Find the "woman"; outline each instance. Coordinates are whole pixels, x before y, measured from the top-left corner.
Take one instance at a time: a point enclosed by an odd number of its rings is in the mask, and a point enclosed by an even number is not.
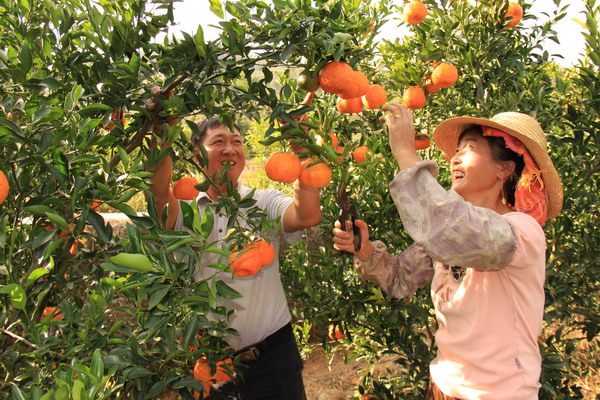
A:
[[[562,207],[562,188],[559,177],[547,153],[545,133],[533,118],[519,113],[501,113],[490,119],[463,117],[443,121],[434,132],[434,141],[451,165],[452,189],[445,191],[436,180],[438,170],[435,162],[421,160],[414,150],[415,128],[410,110],[398,104],[389,104],[383,109],[391,112],[382,118],[388,125],[391,149],[401,169],[390,185],[391,193],[405,228],[415,243],[399,255],[390,255],[381,241],[370,242],[367,225],[362,221],[355,222],[361,231],[361,250],[355,252],[350,226],[344,232],[338,222],[334,230],[334,248],[355,253],[355,269],[365,278],[376,282],[390,295],[399,298],[413,295],[417,289],[431,282],[431,294],[438,324],[435,336],[438,352],[430,367],[431,380],[427,399],[538,399],[541,358],[536,339],[541,332],[544,304],[545,238],[542,226],[546,220],[555,217]]]

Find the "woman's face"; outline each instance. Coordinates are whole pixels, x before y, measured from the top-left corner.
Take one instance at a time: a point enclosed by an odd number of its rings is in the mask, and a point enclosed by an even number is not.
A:
[[[501,190],[502,182],[500,179],[502,170],[501,164],[494,160],[489,142],[478,132],[468,132],[461,137],[457,151],[450,161],[451,172],[452,176],[452,188],[466,200],[476,205],[498,198]]]

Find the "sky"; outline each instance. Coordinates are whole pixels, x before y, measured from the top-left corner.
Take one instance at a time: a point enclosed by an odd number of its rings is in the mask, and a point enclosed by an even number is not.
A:
[[[581,33],[583,28],[572,18],[577,18],[583,21],[585,20],[583,0],[563,1],[563,6],[569,4],[566,17],[553,27],[558,33],[560,45],[548,39],[543,47],[551,54],[561,54],[564,59],[555,58],[557,63],[566,67],[573,65],[579,59],[580,54],[584,52],[585,41]],[[214,40],[218,35],[218,30],[209,25],[218,25],[219,18],[210,11],[208,0],[185,0],[175,3],[174,14],[176,25],[171,27],[169,35],[179,36],[181,31],[193,34],[197,31],[198,24],[202,25],[206,40]],[[542,13],[552,14],[556,7],[552,0],[535,0],[529,12],[537,16],[541,22],[550,19]],[[405,34],[406,30],[398,29],[398,21],[392,19],[381,29],[380,36],[388,38]]]

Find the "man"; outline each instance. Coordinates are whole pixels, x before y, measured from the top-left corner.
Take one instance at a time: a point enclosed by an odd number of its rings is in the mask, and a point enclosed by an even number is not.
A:
[[[302,363],[290,323],[291,317],[280,278],[278,258],[251,277],[240,277],[208,267],[216,262],[219,256],[212,253],[202,255],[202,265],[197,266],[195,277],[198,281],[217,274],[218,278],[242,294],[242,298],[225,301],[225,305],[235,311],[229,326],[238,332],[240,336],[226,336],[226,340],[244,365],[236,369],[236,375],[233,380],[211,390],[210,399],[306,399],[302,379]],[[272,219],[280,218],[281,232],[266,232],[278,255],[281,239],[291,243],[299,240],[303,229],[316,225],[321,219],[319,190],[303,185],[296,181],[292,198],[276,190],[256,190],[254,197],[257,205]],[[232,131],[214,116],[199,124],[199,135],[191,140],[195,147],[204,146],[208,155],[208,162],[204,172],[209,176],[213,176],[229,164],[228,178],[242,197],[252,191],[238,182],[245,165],[245,152],[241,135],[237,127]],[[168,202],[168,213],[166,228],[170,230],[185,230],[179,203],[170,190],[172,171],[172,160],[168,156],[155,167],[150,191],[154,194],[159,215]],[[210,186],[208,190],[199,194],[197,200],[201,219],[208,204],[226,192],[226,187]],[[215,213],[215,224],[207,241],[221,241],[226,237],[228,216]]]

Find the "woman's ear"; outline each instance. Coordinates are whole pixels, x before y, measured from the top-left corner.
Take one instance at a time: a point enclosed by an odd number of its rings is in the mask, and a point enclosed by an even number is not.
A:
[[[499,163],[498,176],[501,180],[504,180],[511,176],[514,172],[516,168],[516,163],[513,161],[503,161]]]

